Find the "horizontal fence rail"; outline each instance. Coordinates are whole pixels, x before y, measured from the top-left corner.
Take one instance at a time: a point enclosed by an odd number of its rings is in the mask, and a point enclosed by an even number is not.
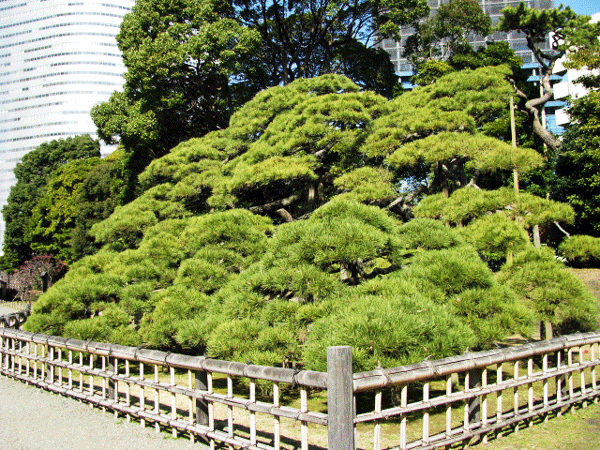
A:
[[[30,314],[30,309],[24,309],[24,310],[2,315],[0,315],[0,328],[8,328],[19,329],[26,321]]]
[[[327,348],[328,372],[301,371],[216,360],[209,358],[36,334],[0,327],[0,368],[2,374],[58,393],[76,398],[139,421],[142,426],[170,429],[173,434],[201,440],[211,445],[225,444],[231,447],[268,450],[275,449],[430,449],[466,445],[526,426],[599,398],[597,368],[600,363],[600,332],[570,335],[548,341],[463,355],[405,366],[353,374],[350,347]],[[314,404],[310,398],[327,393],[327,404]]]

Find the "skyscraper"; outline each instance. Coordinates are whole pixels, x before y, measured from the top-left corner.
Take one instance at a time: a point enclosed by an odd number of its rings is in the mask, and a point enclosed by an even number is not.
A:
[[[23,156],[44,142],[85,134],[95,135],[96,128],[90,117],[91,106],[108,100],[112,92],[122,89],[125,68],[115,38],[119,31],[122,20],[134,4],[135,0],[0,0],[0,209],[5,205],[11,187],[16,181],[12,170]],[[0,244],[4,236],[4,222],[0,219]]]

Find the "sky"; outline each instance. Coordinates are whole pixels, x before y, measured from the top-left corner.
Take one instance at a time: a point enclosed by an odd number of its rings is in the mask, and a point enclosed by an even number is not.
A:
[[[561,3],[568,6],[578,14],[587,15],[591,15],[600,12],[600,0],[555,0],[555,6],[558,7]]]

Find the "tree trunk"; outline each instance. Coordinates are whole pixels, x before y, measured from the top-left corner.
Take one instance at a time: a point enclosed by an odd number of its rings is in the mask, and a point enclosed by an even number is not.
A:
[[[553,338],[553,330],[552,323],[549,321],[540,321],[540,340],[548,340]]]
[[[537,224],[535,225],[534,225],[532,233],[533,233],[534,247],[536,248],[540,248],[541,246],[541,242],[539,225]]]

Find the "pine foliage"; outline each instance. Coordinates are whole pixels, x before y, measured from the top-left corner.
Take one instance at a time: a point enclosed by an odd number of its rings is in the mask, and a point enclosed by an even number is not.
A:
[[[513,275],[524,280],[520,271],[504,269],[502,284],[486,262],[486,257],[531,247],[525,230],[535,224],[572,218],[560,205],[521,194],[517,200],[509,189],[487,192],[466,185],[475,185],[478,172],[535,166],[540,161],[533,150],[520,149],[523,159],[512,159],[505,143],[482,135],[481,126],[503,112],[510,88],[501,75],[484,69],[447,77],[391,101],[373,93],[363,92],[346,78],[334,75],[299,80],[261,92],[232,117],[228,128],[179,144],[167,155],[152,162],[139,178],[144,193],[90,229],[102,248],[77,262],[65,277],[41,297],[27,325],[28,330],[139,345],[262,364],[323,369],[326,346],[352,344],[356,367],[366,370],[490,346],[514,332],[528,336],[537,316],[549,316],[543,304],[537,312]],[[560,288],[554,296],[552,314],[560,318],[572,309],[561,302],[582,303],[591,313],[580,317],[569,312],[570,325],[588,327],[593,315],[585,291],[566,292]],[[412,220],[403,222],[418,199],[425,194]]]

